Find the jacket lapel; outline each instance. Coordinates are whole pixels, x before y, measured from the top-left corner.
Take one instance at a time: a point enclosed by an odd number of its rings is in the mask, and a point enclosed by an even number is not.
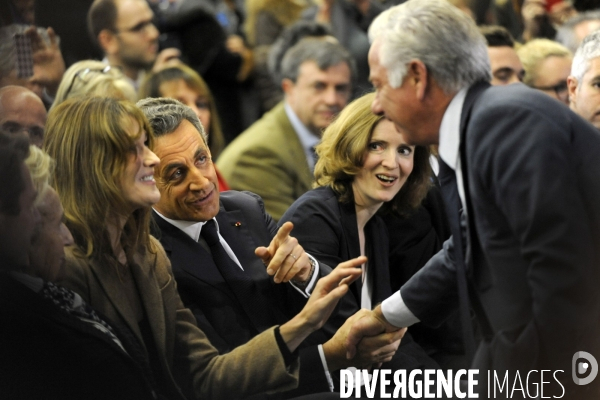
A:
[[[90,265],[92,272],[100,284],[113,307],[114,308],[130,330],[135,334],[140,343],[144,343],[135,315],[131,307],[125,306],[125,305],[129,304],[129,300],[123,291],[118,286],[114,284],[116,272],[115,268],[111,266],[100,265],[100,262],[96,260],[90,260]]]
[[[360,255],[360,245],[358,233],[358,229],[355,206],[353,202],[347,203],[339,203],[342,228],[346,237],[346,255],[343,259],[347,260],[361,256]],[[362,286],[362,282],[359,277],[350,287],[350,289],[354,294],[360,307],[360,302]]]
[[[134,257],[134,262],[130,268],[139,293],[147,320],[151,328],[156,345],[159,351],[159,355],[166,355],[165,340],[166,335],[165,328],[166,325],[162,298],[161,297],[161,288],[157,287],[157,280],[154,274],[156,266],[156,256],[152,254],[148,253],[145,259],[137,253]]]
[[[226,294],[234,300],[233,294],[229,291],[223,290],[224,286],[224,279],[212,259],[212,256],[206,251],[202,245],[196,242],[178,228],[169,223],[156,214],[154,216],[155,221],[161,230],[160,235],[160,241],[168,256],[175,270],[180,269],[218,290]]]
[[[299,138],[288,117],[287,116],[283,103],[280,103],[280,108],[276,110],[278,118],[286,129],[282,130],[286,137],[286,141],[288,144],[285,149],[288,159],[292,160],[292,164],[296,166],[297,173],[301,182],[304,187],[304,191],[310,190],[312,186],[313,177],[306,160],[306,155]]]

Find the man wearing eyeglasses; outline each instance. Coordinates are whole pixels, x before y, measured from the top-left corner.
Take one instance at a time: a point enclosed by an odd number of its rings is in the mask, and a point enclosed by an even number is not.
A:
[[[44,130],[47,114],[44,104],[38,96],[30,90],[24,87],[11,85],[0,88],[0,128],[6,132],[15,135],[20,134],[26,136],[31,144],[41,148],[43,142]]]
[[[153,23],[154,14],[145,0],[95,0],[92,4],[88,13],[88,29],[93,41],[98,45],[105,55],[105,60],[109,65],[120,67],[126,76],[131,79],[136,91],[144,71],[151,69],[157,62],[162,63],[179,56],[179,51],[175,49],[166,49],[158,54],[158,42],[159,32]]]

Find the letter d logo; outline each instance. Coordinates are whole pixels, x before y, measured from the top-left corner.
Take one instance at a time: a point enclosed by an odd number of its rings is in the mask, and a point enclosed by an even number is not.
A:
[[[598,364],[595,358],[591,354],[584,351],[579,351],[574,354],[572,361],[572,373],[573,379],[575,384],[580,385],[586,385],[592,382],[596,377],[598,373]],[[590,370],[589,375],[585,378],[579,378],[578,375],[581,375]],[[581,359],[584,359],[588,362],[577,363]]]

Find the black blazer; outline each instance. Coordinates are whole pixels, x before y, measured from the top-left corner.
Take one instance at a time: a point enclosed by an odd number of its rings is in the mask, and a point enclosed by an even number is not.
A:
[[[257,318],[270,320],[271,326],[285,323],[300,311],[306,302],[305,298],[289,284],[274,284],[261,259],[253,253],[257,246],[268,246],[278,229],[276,224],[266,212],[259,196],[249,192],[228,191],[220,193],[220,210],[216,217],[220,232],[237,257],[245,272],[251,276],[260,293],[272,303],[272,308],[249,310],[243,307],[234,294],[235,282],[226,282],[215,265],[209,252],[183,232],[154,213],[154,220],[160,229],[156,234],[170,259],[180,295],[185,305],[192,310],[199,326],[219,352],[224,353],[248,341],[263,330],[254,322]],[[308,341],[300,351],[301,364],[299,389],[293,395],[329,390],[317,347],[306,345],[325,342],[324,336],[311,335],[312,341]]]
[[[320,187],[306,193],[294,202],[279,222],[280,225],[289,220],[294,223],[293,233],[307,252],[313,255],[322,262],[332,265],[360,256],[360,249],[355,208],[353,203],[346,204],[338,202],[338,198],[330,187]],[[375,305],[391,295],[389,268],[388,266],[389,250],[387,228],[380,215],[374,215],[365,226],[366,250],[369,261],[369,273],[372,277],[373,286],[372,293],[372,304]],[[427,356],[421,347],[412,338],[408,332],[404,337],[392,365],[386,367],[396,369],[437,368],[437,363]],[[327,324],[337,324],[341,326],[346,318],[360,309],[361,283],[355,280],[340,306],[340,313],[329,320]]]
[[[0,397],[10,399],[121,399],[155,399],[152,389],[138,364],[108,337],[89,324],[64,312],[52,303],[19,282],[4,274],[0,274],[0,318],[2,325],[0,332]]]
[[[582,349],[598,357],[600,310],[600,292],[597,288],[600,274],[600,186],[598,178],[600,167],[600,133],[563,105],[543,94],[519,84],[496,88],[484,84],[472,86],[466,98],[461,119],[461,150],[463,174],[466,178],[468,211],[466,263],[475,296],[480,300],[491,325],[492,336],[484,342],[493,368],[498,370],[523,371],[546,369],[566,371],[561,377],[563,384],[572,384],[570,373],[573,354]],[[438,254],[400,290],[404,301],[418,318],[431,324],[438,324],[456,304],[456,269],[452,262],[454,250],[453,240],[449,240]]]

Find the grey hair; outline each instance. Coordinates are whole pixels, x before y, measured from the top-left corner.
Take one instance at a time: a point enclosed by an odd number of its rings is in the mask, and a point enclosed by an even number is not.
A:
[[[381,64],[387,70],[390,87],[396,88],[400,86],[406,74],[408,63],[413,60],[419,60],[424,63],[430,73],[444,92],[450,94],[481,80],[490,81],[491,71],[487,50],[487,43],[472,19],[446,0],[410,0],[393,8],[377,17],[369,31],[370,41],[380,38],[381,42],[379,53]]]
[[[600,30],[592,33],[585,37],[580,46],[577,50],[573,59],[571,69],[571,75],[576,78],[578,82],[577,85],[579,88],[584,75],[590,67],[591,60],[600,56]]]
[[[593,11],[581,12],[568,19],[565,23],[558,28],[555,40],[562,44],[575,54],[580,44],[575,33],[576,26],[583,22],[592,21],[600,21],[600,10],[595,10]]]
[[[16,47],[13,38],[15,34],[22,34],[31,26],[24,24],[13,24],[0,28],[0,78],[9,75],[12,71],[16,69],[17,56],[16,53]],[[38,33],[48,45],[50,42],[48,35],[45,29],[41,28],[37,28]]]
[[[300,66],[307,61],[312,61],[316,63],[320,70],[325,70],[342,62],[347,64],[350,69],[352,82],[356,76],[356,69],[354,60],[348,51],[340,44],[314,38],[306,38],[301,40],[287,51],[281,63],[281,79],[287,78],[294,82],[298,79]]]
[[[206,133],[199,119],[192,109],[177,100],[169,98],[145,98],[136,103],[137,107],[140,108],[148,120],[153,130],[155,136],[158,137],[174,132],[184,120],[188,120],[198,131],[202,138],[205,145],[208,147]]]

